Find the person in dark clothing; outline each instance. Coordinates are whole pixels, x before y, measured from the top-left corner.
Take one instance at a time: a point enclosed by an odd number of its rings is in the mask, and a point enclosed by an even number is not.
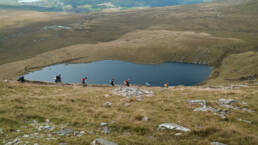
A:
[[[115,81],[114,83],[115,79],[113,77],[109,82],[111,86],[115,86]]]
[[[25,81],[25,80],[24,76],[19,76],[21,77],[18,77],[17,81],[21,82],[22,83],[26,82]]]
[[[55,79],[55,83],[61,83],[62,82],[61,78],[61,74],[57,75]]]

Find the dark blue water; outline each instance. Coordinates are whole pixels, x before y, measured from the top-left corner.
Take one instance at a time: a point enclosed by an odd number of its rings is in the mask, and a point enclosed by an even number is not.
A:
[[[120,61],[107,60],[103,61],[99,61],[90,63],[74,64],[60,64],[46,67],[41,70],[29,73],[30,74],[25,75],[25,79],[32,80],[53,82],[56,75],[61,74],[62,76],[62,81],[65,83],[80,83],[82,77],[88,77],[88,84],[108,84],[110,79],[114,78],[116,84],[122,84],[124,80],[130,79],[132,84],[143,85],[147,82],[150,82],[152,86],[163,86],[164,83],[168,82],[172,85],[194,85],[208,79],[212,69],[207,65],[192,64],[180,63],[174,63],[152,64],[137,64],[126,62]]]

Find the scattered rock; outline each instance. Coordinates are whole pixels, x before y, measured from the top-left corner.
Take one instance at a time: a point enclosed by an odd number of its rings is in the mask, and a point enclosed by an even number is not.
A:
[[[243,101],[242,100],[241,104],[246,105],[247,105],[247,103]]]
[[[107,107],[111,107],[112,105],[112,103],[111,102],[107,102],[105,103],[101,106]]]
[[[148,96],[152,96],[153,95],[153,91],[150,91],[137,88],[125,87],[120,87],[115,89],[111,92],[114,93],[112,94],[119,95],[129,98],[134,97],[132,96],[138,97],[139,100],[143,99],[140,97],[144,95]]]
[[[239,118],[236,120],[243,122],[251,124],[252,122],[253,121],[245,120],[244,120],[240,118]]]
[[[226,110],[219,110],[218,113],[214,113],[217,114],[223,119],[226,119],[226,114],[230,111]]]
[[[4,133],[2,128],[0,128],[0,134],[3,134]]]
[[[252,110],[247,108],[242,108],[242,111],[245,112],[251,112],[249,113],[256,112]]]
[[[207,106],[207,104],[205,100],[193,100],[187,101],[191,104],[196,104],[196,103],[201,105],[201,107],[193,109],[195,110],[193,111],[210,111],[214,113],[215,115],[219,115],[222,119],[226,119],[226,114],[230,111],[226,109],[240,110],[240,109],[240,107],[236,107],[231,104],[237,102],[236,100],[230,99],[222,99],[224,98],[220,99],[219,100],[217,103],[218,105],[225,108],[228,108],[223,110],[221,109],[217,109]],[[241,111],[248,112],[254,112],[253,110],[245,108],[241,109]]]
[[[118,145],[118,144],[104,139],[100,138],[99,138],[95,140],[90,144],[93,145]]]
[[[107,98],[111,96],[109,94],[105,94],[105,95],[103,96]]]
[[[224,144],[219,142],[211,142],[211,145],[226,145],[228,144]]]
[[[47,131],[51,131],[56,127],[52,126],[51,126],[47,124],[48,125],[42,125],[38,127],[38,131],[43,131],[41,130]]]
[[[206,101],[204,100],[189,100],[191,101],[187,101],[191,104],[196,104],[196,103],[201,105],[201,107],[193,109],[195,110],[193,111],[205,111],[203,112],[207,111],[210,111],[214,113],[218,112],[217,111],[217,110],[211,107],[208,107]]]
[[[103,133],[106,134],[110,134],[111,131],[110,131],[109,127],[105,126],[103,129]]]
[[[191,101],[187,101],[191,104],[196,104],[197,103],[201,105],[202,106],[206,106],[206,101],[204,100],[189,100]]]
[[[176,130],[185,131],[183,132],[188,132],[191,130],[189,129],[184,127],[176,124],[174,123],[162,123],[164,124],[160,124],[158,128],[158,130],[167,129]]]
[[[131,103],[124,103],[124,106],[127,107],[131,105]]]
[[[227,99],[221,98],[223,99],[219,99],[218,104],[223,107],[235,110],[239,110],[239,107],[235,107],[231,104],[236,102],[238,102],[232,99]]]
[[[61,129],[57,131],[56,132],[57,135],[62,136],[70,136],[71,132],[72,134],[72,129],[67,128],[65,129]]]
[[[5,144],[6,145],[18,145],[20,141],[20,139],[18,137],[16,138],[12,141]]]

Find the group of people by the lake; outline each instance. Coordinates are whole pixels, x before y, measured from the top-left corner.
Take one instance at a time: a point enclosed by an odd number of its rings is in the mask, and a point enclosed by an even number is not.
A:
[[[62,83],[62,79],[61,74],[57,75],[56,75],[54,79],[55,83]],[[81,79],[81,83],[83,87],[87,87],[87,79],[89,78],[85,77],[82,77]],[[130,79],[126,79],[128,80],[124,80],[124,86],[129,87],[130,87],[131,84]],[[115,86],[115,80],[113,77],[110,81],[109,79],[109,83],[111,86]],[[25,80],[24,76],[20,76],[17,81],[24,83],[25,81]],[[150,87],[151,87],[151,83],[149,82],[145,82],[145,86]],[[169,87],[169,83],[167,81],[164,85],[165,88],[168,88]]]

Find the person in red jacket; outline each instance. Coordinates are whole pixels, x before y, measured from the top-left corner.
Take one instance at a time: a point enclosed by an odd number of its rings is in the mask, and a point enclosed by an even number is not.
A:
[[[82,86],[85,87],[87,86],[86,79],[87,81],[87,77],[83,77],[81,80]]]
[[[124,83],[125,86],[129,87],[130,85],[130,81],[129,80],[125,80]]]

